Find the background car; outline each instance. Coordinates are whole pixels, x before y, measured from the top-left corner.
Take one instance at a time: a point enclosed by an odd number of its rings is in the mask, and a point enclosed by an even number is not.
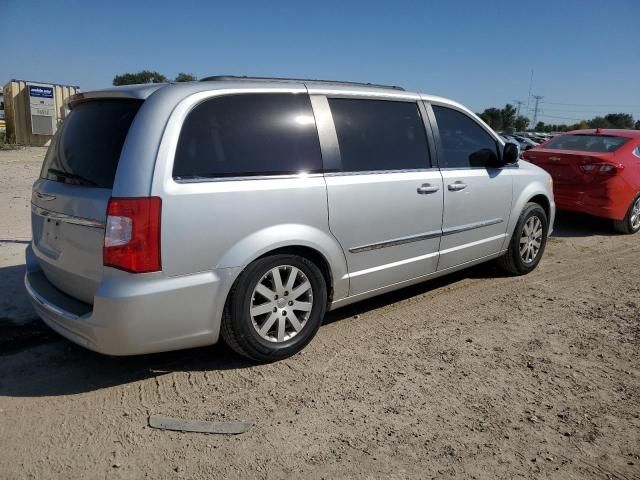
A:
[[[637,233],[640,229],[640,130],[592,129],[568,132],[558,135],[543,145],[529,150],[522,155],[524,159],[547,170],[554,180],[554,194],[558,209],[574,211],[614,220],[615,229],[623,233]]]
[[[524,137],[520,136],[514,136],[515,139],[520,142],[522,151],[528,150],[539,145],[540,144],[536,142],[529,138]]]

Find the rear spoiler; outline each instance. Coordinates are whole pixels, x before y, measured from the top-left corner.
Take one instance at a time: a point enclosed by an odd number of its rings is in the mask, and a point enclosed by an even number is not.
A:
[[[143,85],[130,85],[108,89],[84,92],[77,93],[67,98],[64,103],[67,108],[71,109],[81,103],[92,100],[107,99],[117,99],[144,100],[150,96],[153,92],[168,84],[145,84]]]

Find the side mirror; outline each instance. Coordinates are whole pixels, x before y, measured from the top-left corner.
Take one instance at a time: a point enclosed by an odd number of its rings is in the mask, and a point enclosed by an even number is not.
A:
[[[503,151],[502,160],[503,165],[515,164],[518,160],[519,154],[519,147],[515,144],[510,142],[505,144]]]

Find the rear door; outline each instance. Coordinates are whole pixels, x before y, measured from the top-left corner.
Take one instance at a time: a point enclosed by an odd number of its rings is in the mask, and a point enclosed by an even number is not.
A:
[[[350,295],[356,295],[431,273],[436,270],[442,217],[442,179],[438,170],[431,165],[431,151],[420,105],[414,100],[348,98],[312,96],[316,118],[333,118],[328,129],[323,122],[319,123],[325,166],[325,174],[328,196],[330,229],[342,246],[347,260],[350,282]],[[335,157],[324,155],[328,151],[335,153]]]
[[[121,150],[130,126],[142,102],[131,100],[111,100],[90,100],[75,106],[54,138],[45,158],[40,177],[34,184],[32,199],[32,246],[45,275],[56,287],[70,295],[86,302],[92,302],[95,290],[102,277],[102,252],[106,211],[112,189]]]
[[[443,236],[440,245],[440,258],[437,270],[442,270],[497,253],[501,250],[505,239],[512,201],[512,182],[511,167],[495,168],[495,160],[501,153],[498,147],[497,139],[464,111],[442,105],[433,105],[438,152],[438,159],[443,178],[444,192]]]

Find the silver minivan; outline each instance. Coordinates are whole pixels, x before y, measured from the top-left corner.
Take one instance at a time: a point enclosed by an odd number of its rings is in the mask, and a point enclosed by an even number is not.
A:
[[[139,354],[215,344],[220,336],[237,352],[258,361],[278,360],[300,351],[319,330],[325,311],[494,259],[511,274],[527,274],[540,262],[556,211],[549,174],[518,158],[517,147],[504,141],[472,112],[451,100],[384,86],[329,81],[211,76],[199,82],[129,86],[78,94],[69,100],[70,113],[55,136],[32,192],[32,242],[27,249],[25,285],[38,313],[54,331],[90,349],[112,355]]]

